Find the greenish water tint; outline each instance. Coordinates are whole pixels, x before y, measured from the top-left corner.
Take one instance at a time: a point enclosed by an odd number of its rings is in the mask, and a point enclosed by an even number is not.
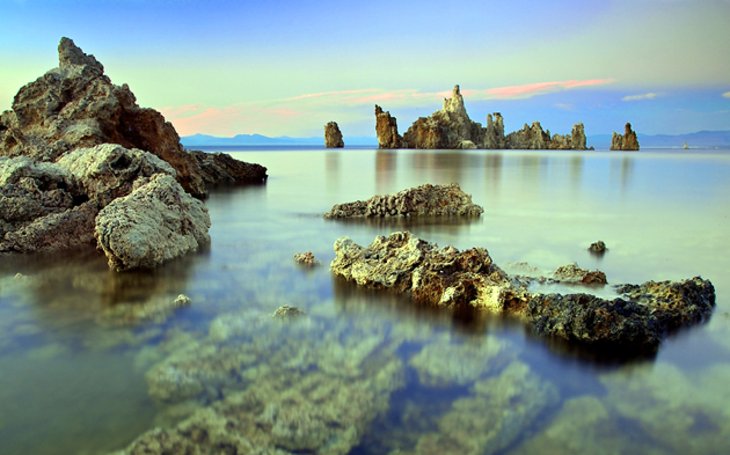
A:
[[[386,151],[382,150],[232,151],[234,157],[267,165],[271,177],[266,186],[217,191],[206,202],[213,222],[210,248],[149,273],[113,274],[94,250],[61,257],[4,257],[0,263],[0,454],[104,453],[121,449],[155,426],[170,428],[206,409],[222,409],[249,392],[263,399],[266,409],[242,432],[248,436],[282,418],[284,402],[316,421],[326,418],[339,424],[310,428],[309,436],[256,434],[257,440],[290,450],[327,445],[331,453],[723,453],[730,449],[730,276],[728,225],[730,221],[730,154],[710,151],[644,151],[635,153],[482,151]],[[710,322],[670,336],[655,358],[632,358],[631,353],[592,353],[531,336],[520,323],[475,314],[448,314],[412,306],[405,298],[358,289],[331,276],[328,269],[334,240],[346,234],[361,244],[402,228],[428,240],[463,248],[482,245],[505,269],[524,261],[545,273],[575,261],[583,268],[604,270],[610,283],[686,278],[699,274],[715,283],[718,305]],[[334,204],[423,184],[458,182],[486,211],[479,221],[370,222],[328,222],[320,216]],[[281,304],[302,308],[308,317],[288,323],[270,318]],[[311,249],[323,265],[310,270],[296,266],[292,254]],[[600,238],[610,249],[602,259],[588,254],[587,246]],[[190,296],[191,306],[177,308],[170,304],[180,292]]]

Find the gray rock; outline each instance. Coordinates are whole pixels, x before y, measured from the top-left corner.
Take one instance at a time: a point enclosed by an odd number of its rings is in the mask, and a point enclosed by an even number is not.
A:
[[[163,174],[155,174],[146,184],[142,178],[138,182],[143,183],[129,195],[115,200],[101,210],[96,220],[95,235],[99,246],[108,258],[110,268],[118,271],[139,268],[153,268],[169,260],[197,250],[209,242],[208,230],[210,226],[210,219],[207,210],[201,202],[189,196],[171,176]]]
[[[483,213],[483,209],[472,202],[471,196],[463,192],[457,184],[445,185],[437,185],[425,184],[417,187],[401,191],[393,195],[377,195],[366,201],[358,201],[336,205],[323,216],[333,219],[348,218],[439,216],[455,216],[478,217]]]
[[[325,147],[328,148],[340,148],[344,147],[344,143],[342,134],[337,123],[333,121],[329,122],[325,125],[324,131]]]
[[[306,315],[306,313],[297,307],[293,307],[288,305],[282,305],[273,313],[272,317],[280,319],[293,319],[301,317]]]
[[[565,283],[574,284],[599,285],[604,285],[608,283],[604,272],[598,270],[590,271],[581,268],[576,264],[574,263],[557,268],[553,274],[553,278],[557,281]]]
[[[308,252],[298,253],[294,255],[294,261],[299,264],[309,267],[317,266],[319,262],[311,251],[306,251]]]
[[[607,249],[606,245],[603,241],[599,240],[599,241],[595,242],[590,245],[588,249],[591,254],[598,256],[603,256],[608,249]]]

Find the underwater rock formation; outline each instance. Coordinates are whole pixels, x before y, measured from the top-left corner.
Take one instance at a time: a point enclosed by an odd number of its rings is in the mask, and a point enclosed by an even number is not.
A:
[[[153,268],[169,260],[197,250],[210,241],[208,233],[210,222],[208,212],[203,203],[187,194],[171,175],[155,174],[149,181],[137,187],[128,196],[117,198],[101,210],[97,216],[94,234],[100,247],[108,258],[110,268],[119,271],[137,268]]]
[[[177,179],[189,193],[202,198],[207,192],[197,160],[183,149],[178,135],[173,126],[156,110],[138,106],[134,95],[126,84],[120,86],[114,85],[104,73],[104,68],[93,55],[86,54],[69,38],[62,38],[58,46],[59,66],[49,71],[43,76],[21,88],[14,99],[11,110],[4,112],[0,117],[0,155],[11,156],[24,155],[40,161],[53,161],[76,148],[91,147],[104,143],[115,143],[131,149],[136,148],[150,152],[167,162],[176,170]]]
[[[358,201],[340,204],[336,204],[324,217],[333,219],[354,218],[390,217],[443,216],[455,216],[478,217],[483,213],[483,209],[472,202],[471,196],[463,192],[458,184],[444,185],[437,185],[425,184],[418,187],[407,189],[392,195],[376,195],[366,201]]]
[[[586,138],[582,122],[575,124],[570,134],[562,135],[556,134],[551,137],[549,131],[543,131],[539,122],[534,122],[531,127],[526,124],[522,129],[505,136],[503,118],[499,112],[487,115],[487,126],[483,127],[480,123],[472,121],[467,113],[459,85],[455,85],[452,91],[452,96],[444,100],[443,108],[426,117],[421,117],[416,120],[401,138],[397,134],[395,119],[376,105],[376,130],[381,148],[448,149],[472,149],[476,148],[493,149],[561,149],[586,150]]]
[[[638,151],[640,148],[636,133],[632,129],[631,125],[628,121],[625,126],[625,130],[623,135],[613,132],[611,143],[610,150],[621,151]]]
[[[439,248],[406,232],[396,232],[387,237],[379,236],[366,248],[345,237],[338,239],[334,244],[335,257],[330,266],[334,274],[365,287],[376,289],[388,289],[408,295],[414,303],[446,307],[476,308],[495,313],[511,315],[524,320],[537,335],[557,337],[586,346],[630,346],[647,352],[655,350],[669,332],[704,321],[712,313],[715,303],[715,292],[712,283],[697,277],[678,282],[649,282],[639,285],[620,285],[613,287],[620,296],[611,300],[584,293],[566,294],[541,294],[528,290],[529,280],[509,276],[493,262],[486,249],[476,248],[460,251],[452,247]],[[577,275],[569,274],[571,280]]]
[[[344,143],[342,134],[337,123],[333,121],[326,123],[324,130],[325,148],[344,148]]]
[[[394,149],[401,148],[403,144],[402,137],[398,134],[397,119],[391,116],[389,112],[384,112],[380,106],[375,105],[376,128],[376,135],[378,140],[379,148],[384,149]]]

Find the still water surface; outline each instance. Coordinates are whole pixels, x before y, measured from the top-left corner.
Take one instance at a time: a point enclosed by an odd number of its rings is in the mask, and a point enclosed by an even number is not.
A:
[[[122,448],[155,426],[173,427],[202,407],[214,405],[239,391],[269,387],[274,401],[283,393],[296,393],[300,403],[312,399],[292,385],[312,380],[344,399],[309,403],[315,416],[323,409],[349,431],[328,428],[327,437],[351,453],[721,453],[730,451],[730,235],[730,155],[725,152],[652,150],[636,153],[491,151],[227,150],[237,158],[267,165],[270,177],[267,185],[214,192],[206,203],[212,219],[210,248],[149,273],[113,274],[93,250],[65,256],[1,258],[0,267],[0,454],[104,453]],[[530,336],[523,326],[489,318],[455,316],[412,307],[406,299],[360,290],[333,278],[328,269],[334,240],[345,234],[362,244],[401,228],[441,245],[486,247],[497,264],[507,269],[522,260],[547,273],[568,262],[603,270],[612,284],[701,276],[714,282],[718,305],[710,321],[666,339],[655,358],[632,358],[629,352],[598,356]],[[421,184],[457,182],[486,211],[480,220],[468,222],[376,223],[326,221],[320,216],[334,204],[396,191]],[[304,321],[272,324],[270,314],[284,304],[299,307],[308,313]],[[294,264],[292,254],[311,249],[323,265],[308,271]],[[600,238],[610,249],[602,259],[591,256],[585,249]],[[168,304],[181,292],[191,297],[191,306],[174,309]],[[362,413],[350,413],[351,403],[361,403]],[[293,451],[298,441],[278,442]],[[191,380],[181,386],[178,375]]]

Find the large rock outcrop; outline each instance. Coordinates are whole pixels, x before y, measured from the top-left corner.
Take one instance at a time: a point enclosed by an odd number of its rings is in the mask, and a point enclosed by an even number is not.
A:
[[[246,162],[235,159],[228,154],[222,153],[211,153],[200,151],[189,151],[188,153],[194,157],[198,164],[199,168],[199,174],[207,188],[213,188],[219,186],[245,185],[252,184],[264,184],[267,180],[267,168],[259,164]]]
[[[631,125],[628,121],[625,125],[625,130],[623,135],[613,132],[610,150],[623,151],[637,151],[640,149],[636,133],[632,129]]]
[[[344,143],[342,134],[337,123],[333,121],[326,123],[324,130],[325,148],[344,148]]]
[[[340,204],[336,204],[324,217],[333,219],[352,218],[397,217],[442,216],[456,216],[479,217],[483,212],[483,208],[473,203],[470,195],[462,191],[458,184],[444,185],[437,185],[425,184],[418,187],[404,190],[392,195],[376,195],[366,201],[358,201]]]
[[[380,106],[375,105],[376,128],[376,133],[380,149],[394,149],[401,148],[403,144],[402,137],[398,134],[397,120],[394,116],[393,118],[388,111],[384,112]]]
[[[529,290],[530,280],[509,276],[495,264],[485,248],[476,248],[460,251],[452,247],[439,248],[406,232],[397,232],[386,237],[378,236],[368,247],[361,247],[345,236],[334,243],[335,257],[331,264],[332,271],[337,275],[365,287],[376,289],[389,289],[406,294],[416,303],[446,307],[479,308],[486,311],[514,316],[524,320],[536,334],[560,338],[583,345],[598,347],[609,346],[624,346],[647,352],[655,350],[666,335],[679,328],[695,324],[709,317],[715,305],[715,291],[711,283],[698,277],[678,282],[648,282],[641,285],[617,285],[614,290],[621,296],[613,299],[606,299],[585,293],[565,294],[541,294]]]
[[[101,210],[96,218],[94,234],[100,247],[108,258],[110,268],[119,271],[138,268],[154,268],[169,260],[197,250],[210,241],[208,230],[210,226],[210,219],[207,211],[202,202],[188,195],[171,175],[156,174],[148,181],[135,189],[128,196],[117,198]],[[142,183],[145,179],[136,183]]]
[[[543,130],[539,122],[535,122],[529,127],[526,123],[522,129],[505,136],[503,119],[500,113],[488,114],[487,119],[487,126],[483,127],[480,123],[472,121],[467,113],[459,85],[452,89],[452,96],[444,100],[443,108],[427,117],[421,117],[416,120],[399,141],[394,143],[392,139],[398,137],[394,118],[376,105],[376,130],[381,148],[450,149],[470,149],[474,148],[495,149],[563,149],[586,150],[586,140],[583,123],[575,124],[570,134],[562,135],[556,134],[551,137],[550,132]]]
[[[480,124],[472,121],[467,114],[459,87],[457,84],[452,91],[452,97],[444,99],[443,109],[435,112],[430,117],[422,117],[416,120],[403,136],[403,140],[406,148],[427,149],[443,149],[470,148],[465,141],[475,144],[482,143],[484,134],[483,129]]]
[[[13,157],[23,155],[41,161],[53,161],[76,148],[91,147],[104,143],[115,143],[128,148],[136,148],[151,152],[170,164],[176,171],[177,179],[187,191],[196,196],[203,197],[206,193],[205,184],[201,176],[198,161],[183,149],[174,127],[158,112],[152,109],[139,107],[133,94],[127,85],[117,86],[105,75],[103,65],[92,55],[86,54],[69,38],[62,38],[58,46],[59,66],[49,71],[43,76],[21,88],[14,98],[11,110],[4,112],[0,118],[0,155]]]

